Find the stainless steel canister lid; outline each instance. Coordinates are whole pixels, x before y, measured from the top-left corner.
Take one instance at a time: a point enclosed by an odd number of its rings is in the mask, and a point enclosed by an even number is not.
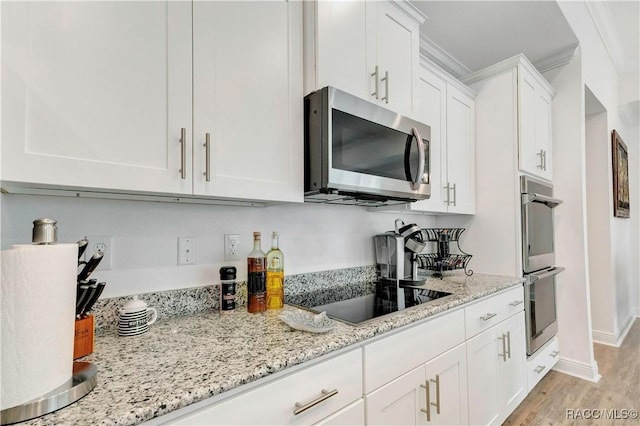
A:
[[[44,218],[40,218],[33,221],[32,243],[37,244],[53,244],[57,242],[57,226],[56,228],[57,221],[54,219]]]

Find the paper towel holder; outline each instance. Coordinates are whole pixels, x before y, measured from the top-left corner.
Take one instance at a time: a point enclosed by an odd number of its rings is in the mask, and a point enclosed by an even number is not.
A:
[[[0,412],[0,425],[6,425],[24,421],[45,415],[58,410],[75,402],[85,396],[94,389],[97,383],[97,367],[93,364],[81,361],[75,361],[73,364],[73,376],[64,384],[42,396],[15,407],[6,408]]]

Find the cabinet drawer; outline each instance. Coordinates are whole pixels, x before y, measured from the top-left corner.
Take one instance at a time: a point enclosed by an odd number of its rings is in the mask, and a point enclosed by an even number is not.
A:
[[[535,386],[551,369],[559,360],[558,338],[555,337],[544,346],[535,354],[527,360],[527,382],[528,392],[530,392]]]
[[[226,399],[177,419],[170,424],[183,425],[275,424],[282,425],[312,424],[321,420],[362,397],[362,353],[360,348],[301,370],[276,380]],[[309,408],[294,415],[295,410],[302,411],[296,403]]]
[[[470,306],[465,309],[466,338],[468,339],[504,320],[510,316],[524,309],[524,293],[523,286],[520,285],[512,289]]]
[[[464,341],[464,310],[458,310],[386,337],[364,346],[364,384],[366,394],[398,377]]]

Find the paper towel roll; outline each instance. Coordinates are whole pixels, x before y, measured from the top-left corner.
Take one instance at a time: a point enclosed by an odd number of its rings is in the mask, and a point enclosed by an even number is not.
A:
[[[78,244],[57,244],[53,245],[19,245],[1,252],[0,258],[1,270],[1,314],[0,383],[1,391],[0,400],[2,409],[14,407],[39,397],[63,384],[72,377]]]

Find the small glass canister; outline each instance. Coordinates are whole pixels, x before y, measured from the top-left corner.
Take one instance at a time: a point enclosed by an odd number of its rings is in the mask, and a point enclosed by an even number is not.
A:
[[[220,309],[221,313],[230,312],[236,309],[236,268],[232,266],[224,266],[219,269],[221,283],[220,302]]]

